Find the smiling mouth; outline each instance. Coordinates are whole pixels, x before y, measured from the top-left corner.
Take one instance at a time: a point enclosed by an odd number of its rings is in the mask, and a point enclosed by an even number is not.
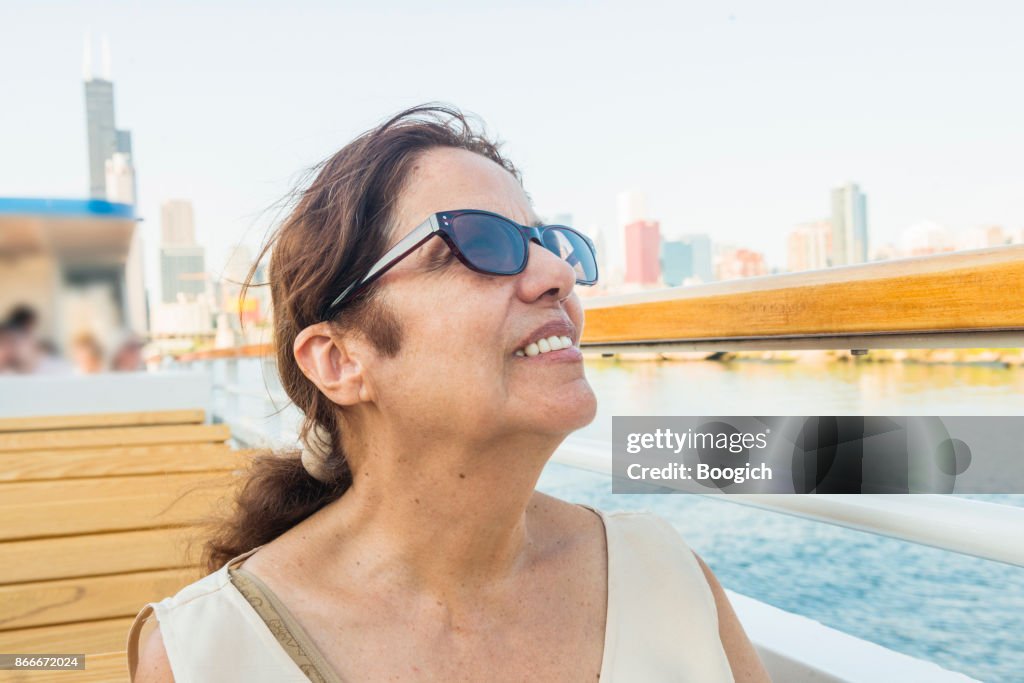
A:
[[[571,338],[567,336],[553,336],[540,339],[527,345],[523,349],[515,350],[515,355],[521,357],[534,357],[540,355],[574,347]]]

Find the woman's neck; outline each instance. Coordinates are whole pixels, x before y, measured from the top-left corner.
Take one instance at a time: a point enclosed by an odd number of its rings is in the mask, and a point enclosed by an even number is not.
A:
[[[467,605],[481,600],[481,594],[507,583],[545,552],[535,489],[537,479],[559,440],[534,437],[514,443],[506,438],[501,446],[481,445],[454,450],[441,444],[416,443],[399,448],[381,443],[371,452],[362,452],[353,468],[353,484],[343,497],[294,529],[303,535],[302,543],[311,541],[320,547],[315,560],[319,576],[336,576],[339,585],[378,585],[392,592],[429,596],[454,607],[465,600]]]

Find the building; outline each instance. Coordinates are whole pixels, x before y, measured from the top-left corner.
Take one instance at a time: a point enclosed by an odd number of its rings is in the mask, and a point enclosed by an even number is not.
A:
[[[832,190],[832,213],[831,217],[832,237],[832,265],[840,266],[868,262],[868,249],[867,206],[866,196],[855,183],[848,183]]]
[[[768,271],[763,254],[745,248],[732,246],[725,246],[720,250],[717,260],[717,272],[718,280],[723,281],[767,275]]]
[[[952,232],[945,227],[933,221],[924,220],[914,224],[902,232],[900,238],[900,248],[902,255],[911,257],[918,256],[924,256],[956,250],[956,239]]]
[[[133,206],[100,200],[0,198],[0,313],[16,305],[28,305],[39,313],[40,335],[63,350],[75,335],[85,332],[92,334],[102,344],[112,342],[126,327],[138,332],[147,330],[141,274],[131,274],[129,257],[137,230],[137,220]]]
[[[202,296],[193,301],[181,301],[170,303],[162,303],[156,307],[153,323],[153,332],[154,336],[166,338],[181,337],[214,336],[215,332],[213,322],[214,314],[205,296]]]
[[[132,331],[141,336],[148,334],[149,330],[148,300],[145,289],[144,266],[144,249],[141,230],[134,230],[125,267],[125,277],[128,284],[128,295],[127,304],[130,310],[129,320],[142,322],[141,326],[134,323],[130,326]],[[130,155],[116,151],[106,162],[106,189],[108,201],[123,204],[134,205],[136,200],[135,176]]]
[[[618,194],[617,199],[617,217],[615,228],[610,235],[606,245],[607,251],[608,281],[613,284],[621,282],[626,272],[627,247],[626,226],[647,218],[646,198],[644,194],[634,191],[626,191]]]
[[[197,297],[206,293],[207,281],[204,247],[196,244],[195,235],[194,214],[191,202],[184,200],[168,200],[161,205],[161,246],[160,251],[161,273],[161,301],[166,304],[177,303],[181,301],[194,301]]]
[[[661,240],[659,223],[654,221],[638,220],[625,226],[626,244],[626,260],[625,283],[649,285],[658,283],[660,279],[660,254]]]
[[[668,287],[674,287],[682,285],[687,278],[692,275],[692,249],[690,245],[680,240],[663,241],[660,261],[663,284]]]
[[[135,174],[130,155],[116,151],[105,163],[105,177],[106,197],[108,201],[135,205],[136,195]]]
[[[161,203],[161,245],[191,246],[196,244],[195,235],[195,221],[192,203],[188,200],[173,199]]]
[[[1012,233],[997,225],[974,228],[966,232],[958,241],[958,249],[981,249],[1008,245],[1013,243],[1013,237]]]
[[[117,129],[115,121],[114,98],[114,85],[110,78],[110,62],[109,49],[105,36],[103,42],[103,78],[95,78],[92,72],[92,58],[90,40],[86,39],[83,73],[85,97],[87,137],[89,158],[90,196],[99,199],[108,199],[106,162],[116,153],[127,155],[130,159],[132,147],[130,131]]]
[[[662,245],[661,262],[662,281],[669,287],[700,282],[705,283],[713,281],[714,277],[711,240],[707,234],[689,234],[674,240],[665,241]]]
[[[161,272],[161,300],[165,303],[175,303],[184,300],[193,300],[206,293],[205,252],[204,248],[198,245],[188,246],[171,246],[161,246],[160,254]]]
[[[832,224],[827,219],[798,225],[789,235],[787,239],[787,271],[792,272],[797,272],[827,268],[831,263],[832,255]]]

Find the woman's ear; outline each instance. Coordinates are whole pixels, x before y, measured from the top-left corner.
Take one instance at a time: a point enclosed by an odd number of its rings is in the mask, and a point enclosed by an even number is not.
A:
[[[305,328],[299,332],[293,346],[293,353],[297,363],[306,377],[316,385],[321,392],[337,405],[354,405],[369,398],[369,392],[363,365],[360,361],[363,348],[353,337],[340,336],[328,322],[321,322]]]

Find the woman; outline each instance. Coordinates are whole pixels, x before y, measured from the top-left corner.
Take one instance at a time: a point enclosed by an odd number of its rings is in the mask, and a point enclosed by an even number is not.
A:
[[[533,490],[549,457],[567,435],[592,421],[597,406],[578,349],[584,314],[574,286],[597,280],[591,242],[566,228],[542,229],[513,165],[455,110],[419,106],[359,137],[325,162],[273,239],[270,271],[279,369],[285,389],[306,416],[303,453],[264,457],[256,463],[238,500],[237,513],[207,547],[210,575],[141,613],[130,636],[129,663],[136,681],[669,681],[768,680],[716,579],[667,522],[647,513],[608,513],[564,502]],[[154,608],[158,618],[137,664],[134,651],[141,628]]]

